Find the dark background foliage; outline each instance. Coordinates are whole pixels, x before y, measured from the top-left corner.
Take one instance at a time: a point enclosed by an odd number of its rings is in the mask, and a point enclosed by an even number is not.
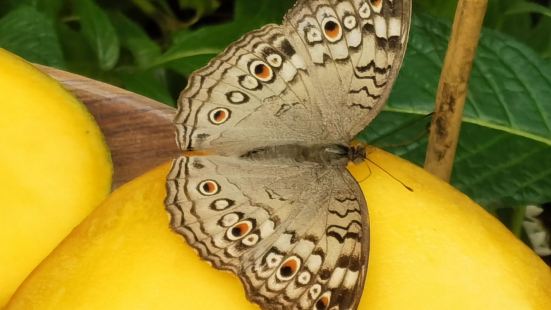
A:
[[[245,32],[271,22],[279,23],[284,14],[294,1],[290,0],[126,0],[119,1],[100,0],[0,0],[0,46],[13,51],[31,61],[57,67],[122,86],[169,104],[174,104],[179,92],[185,84],[185,78],[191,71],[203,65],[214,55]],[[551,29],[551,12],[549,0],[490,0],[485,26],[505,33],[535,49],[542,58],[551,59],[551,41],[548,34]],[[452,21],[457,1],[415,0],[415,14],[427,13],[442,20]]]
[[[174,106],[180,91],[185,87],[187,76],[244,33],[268,23],[279,23],[294,0],[0,0],[0,45],[32,62],[53,66],[117,85]],[[551,200],[551,0],[489,0],[489,6],[479,50],[473,71],[463,128],[452,183],[499,217],[516,233],[520,234],[525,204],[541,204]],[[383,147],[422,166],[428,131],[429,114],[433,111],[435,92],[457,1],[414,0],[414,16],[409,47],[404,66],[386,109],[358,138]]]

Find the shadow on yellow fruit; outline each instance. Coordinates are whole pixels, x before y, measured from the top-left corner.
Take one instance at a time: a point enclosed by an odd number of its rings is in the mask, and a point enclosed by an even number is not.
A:
[[[359,309],[551,309],[551,271],[543,262],[496,220],[468,198],[414,165],[380,150],[370,150],[370,158],[415,190],[411,192],[379,169],[368,163],[349,167],[360,181],[368,203],[371,222],[371,251],[367,281]],[[102,206],[97,209],[36,269],[15,294],[7,309],[256,309],[246,299],[239,280],[229,273],[217,271],[198,258],[182,238],[169,230],[167,214],[164,210],[165,180],[170,165],[164,165],[120,188]]]

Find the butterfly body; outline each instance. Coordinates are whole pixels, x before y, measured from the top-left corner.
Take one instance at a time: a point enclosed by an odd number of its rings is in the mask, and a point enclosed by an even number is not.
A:
[[[322,165],[344,167],[347,165],[348,161],[356,161],[365,158],[365,148],[361,147],[352,147],[342,144],[328,144],[307,146],[295,144],[289,145],[282,145],[259,148],[249,151],[239,157],[241,158],[260,161],[269,160],[276,160],[299,163],[317,163]]]
[[[189,77],[188,85],[181,95],[176,119],[177,141],[184,154],[175,161],[167,180],[166,207],[171,216],[171,228],[185,238],[201,257],[217,268],[234,272],[243,283],[249,299],[267,309],[353,309],[357,307],[366,277],[369,248],[369,224],[366,201],[357,182],[346,169],[348,163],[365,159],[365,147],[347,144],[377,115],[387,98],[403,58],[411,11],[411,0],[299,0],[285,17],[282,25],[268,25],[247,34]]]

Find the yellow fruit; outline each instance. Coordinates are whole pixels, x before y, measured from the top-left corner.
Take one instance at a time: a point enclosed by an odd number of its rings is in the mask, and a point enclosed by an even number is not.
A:
[[[112,167],[108,150],[98,127],[86,108],[60,86],[57,82],[43,74],[28,63],[3,49],[0,49],[0,260],[0,308],[5,304],[18,286],[28,275],[83,218],[106,197],[110,190]]]
[[[551,309],[551,271],[544,263],[495,219],[464,195],[412,164],[379,150],[372,150],[369,157],[415,190],[410,192],[379,169],[367,163],[351,168],[357,179],[361,180],[370,211],[372,243],[368,277],[360,309]],[[87,218],[35,271],[18,290],[6,309],[256,309],[246,300],[239,280],[229,273],[218,271],[201,261],[180,236],[168,230],[168,217],[164,209],[165,177],[170,166],[164,165],[120,188]]]

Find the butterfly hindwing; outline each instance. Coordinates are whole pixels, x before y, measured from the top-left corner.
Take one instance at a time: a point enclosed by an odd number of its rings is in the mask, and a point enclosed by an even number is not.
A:
[[[187,241],[195,247],[202,257],[218,268],[232,271],[240,277],[245,286],[249,298],[267,309],[311,309],[316,303],[327,306],[321,309],[337,306],[341,309],[351,308],[356,305],[364,283],[369,246],[368,225],[365,202],[357,184],[348,173],[343,174],[341,170],[317,164],[300,164],[275,161],[261,163],[242,159],[213,156],[201,157],[181,157],[176,161],[168,179],[168,189],[167,207],[172,217],[171,227],[186,237]]]

